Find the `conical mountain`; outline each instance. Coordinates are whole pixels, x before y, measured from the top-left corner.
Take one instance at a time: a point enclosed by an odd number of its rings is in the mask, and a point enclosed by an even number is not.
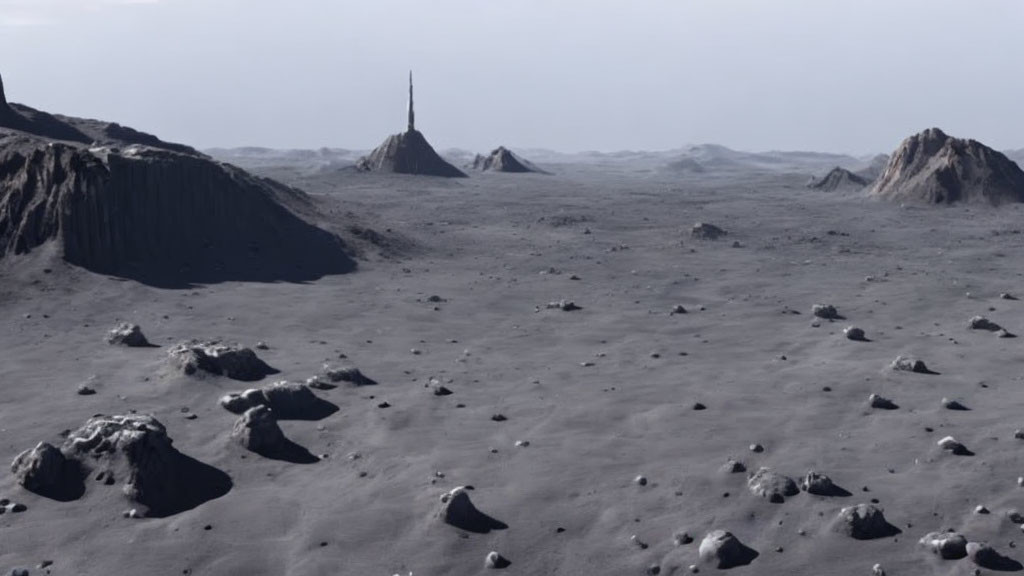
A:
[[[931,128],[906,139],[892,155],[885,169],[870,191],[870,195],[890,201],[935,204],[946,204],[962,202],[996,205],[1011,202],[1024,202],[1024,171],[1003,154],[973,140],[950,137],[937,128]]]
[[[854,190],[863,188],[871,182],[865,178],[846,169],[840,167],[836,167],[829,172],[826,176],[809,184],[809,188],[828,192],[840,190]]]
[[[544,171],[539,169],[531,163],[519,157],[503,146],[500,146],[487,156],[477,155],[471,166],[474,170],[514,173],[544,173]]]
[[[421,132],[410,128],[406,132],[389,136],[385,141],[368,155],[360,159],[357,164],[358,170],[447,177],[466,177],[467,175],[440,157],[428,142]]]

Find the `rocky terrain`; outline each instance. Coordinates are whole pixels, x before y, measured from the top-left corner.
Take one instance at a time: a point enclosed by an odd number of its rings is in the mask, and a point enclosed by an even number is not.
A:
[[[141,144],[58,141],[8,127],[0,145],[0,238],[1,457],[10,465],[0,484],[0,568],[33,574],[482,574],[830,574],[834,575],[983,574],[1023,570],[1018,545],[1024,520],[1024,442],[1018,369],[1024,207],[977,183],[1014,173],[994,153],[927,134],[913,151],[897,151],[883,178],[898,194],[826,194],[805,187],[809,177],[839,163],[835,156],[804,153],[690,153],[705,171],[672,169],[675,152],[563,157],[549,177],[427,178],[385,171],[289,169],[276,161],[262,173],[289,177],[282,185],[190,151]],[[916,181],[950,183],[938,168],[952,160],[964,203],[938,206],[903,201]],[[872,159],[854,159],[842,165],[864,170]]]

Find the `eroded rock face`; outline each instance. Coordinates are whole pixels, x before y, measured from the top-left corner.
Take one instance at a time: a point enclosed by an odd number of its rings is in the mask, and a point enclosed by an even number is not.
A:
[[[339,238],[302,220],[284,206],[311,206],[305,194],[272,181],[258,178],[230,165],[218,163],[200,155],[135,145],[124,149],[49,141],[35,136],[0,137],[0,256],[25,253],[53,241],[66,261],[100,273],[129,277],[152,284],[173,286],[228,280],[308,280],[352,270],[355,266]]]
[[[1004,155],[976,141],[950,137],[937,128],[931,128],[906,139],[891,157],[886,167],[870,191],[870,195],[889,201],[934,204],[945,204],[967,202],[997,205],[1003,203],[1024,201],[1024,174],[1018,166]]]
[[[222,376],[241,381],[255,381],[277,372],[259,358],[251,349],[236,345],[227,345],[214,341],[201,341],[193,340],[175,345],[168,352],[170,360],[175,367],[186,375],[205,373]]]

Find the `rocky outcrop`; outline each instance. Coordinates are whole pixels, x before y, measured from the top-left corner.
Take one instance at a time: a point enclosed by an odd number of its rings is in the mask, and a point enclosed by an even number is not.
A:
[[[448,177],[466,177],[466,174],[440,157],[420,132],[414,128],[402,133],[390,136],[377,148],[357,162],[357,170]]]
[[[151,415],[96,416],[88,420],[84,426],[69,433],[60,449],[44,443],[18,456],[12,464],[12,471],[22,486],[41,495],[62,500],[68,500],[80,497],[84,491],[81,480],[89,474],[109,487],[120,483],[122,496],[143,507],[148,516],[166,516],[193,508],[206,501],[226,494],[232,485],[228,475],[178,452],[173,446],[164,426]]]
[[[809,188],[828,192],[837,191],[849,191],[862,189],[871,182],[865,178],[841,167],[836,167],[829,172],[826,176],[820,179],[812,181],[808,186]]]
[[[470,166],[473,170],[512,173],[545,173],[527,161],[519,157],[501,145],[487,156],[477,155]]]
[[[254,407],[265,406],[273,410],[277,418],[301,420],[319,420],[337,411],[337,406],[315,395],[308,385],[280,381],[261,388],[248,390],[238,393],[230,393],[221,398],[220,403],[225,409],[236,414],[240,414]]]
[[[0,256],[25,253],[53,241],[66,261],[97,272],[131,278],[160,286],[231,280],[276,281],[303,281],[352,270],[355,266],[339,238],[300,219],[285,205],[305,206],[310,204],[303,193],[269,180],[258,178],[230,165],[217,163],[200,156],[136,146],[121,151],[111,148],[90,148],[22,136],[0,138]]]
[[[937,128],[931,128],[906,139],[894,153],[885,169],[870,191],[870,195],[881,199],[899,202],[933,204],[948,204],[962,202],[996,205],[1013,202],[1024,202],[1024,172],[1003,154],[973,140],[952,138]]]
[[[243,381],[254,381],[278,372],[262,360],[249,348],[233,345],[228,345],[215,341],[201,341],[193,340],[177,344],[168,351],[169,360],[174,367],[185,375],[201,375],[205,373]]]

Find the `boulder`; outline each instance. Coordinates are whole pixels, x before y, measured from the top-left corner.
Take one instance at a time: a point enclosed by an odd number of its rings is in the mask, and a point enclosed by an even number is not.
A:
[[[266,406],[262,405],[247,409],[235,423],[230,436],[242,446],[250,451],[262,454],[273,454],[283,452],[288,445],[287,441],[272,410]]]
[[[151,345],[142,332],[139,326],[135,324],[125,323],[120,323],[108,332],[106,339],[108,344],[125,346],[130,347],[146,347]]]
[[[723,530],[713,530],[704,537],[699,546],[698,552],[700,563],[719,569],[728,569],[750,564],[758,556],[757,552],[746,546],[730,532]]]
[[[853,506],[845,507],[841,509],[833,525],[833,530],[837,532],[858,540],[867,540],[887,537],[900,533],[899,529],[887,522],[881,509],[871,504],[860,504]]]
[[[940,558],[953,560],[963,558],[967,556],[967,539],[961,534],[954,532],[930,532],[920,539],[919,543],[927,549],[940,557]]]
[[[74,479],[67,476],[75,472],[69,469],[68,462],[63,453],[58,449],[49,443],[41,442],[34,448],[21,453],[14,460],[11,467],[13,473],[19,484],[30,491],[44,495],[54,495],[60,493]]]
[[[693,238],[703,240],[716,240],[729,234],[728,232],[718,226],[708,223],[698,222],[691,228],[690,235]]]
[[[773,503],[783,503],[786,497],[793,496],[800,493],[795,480],[772,471],[768,468],[762,467],[748,478],[748,488],[752,494],[767,499]]]

